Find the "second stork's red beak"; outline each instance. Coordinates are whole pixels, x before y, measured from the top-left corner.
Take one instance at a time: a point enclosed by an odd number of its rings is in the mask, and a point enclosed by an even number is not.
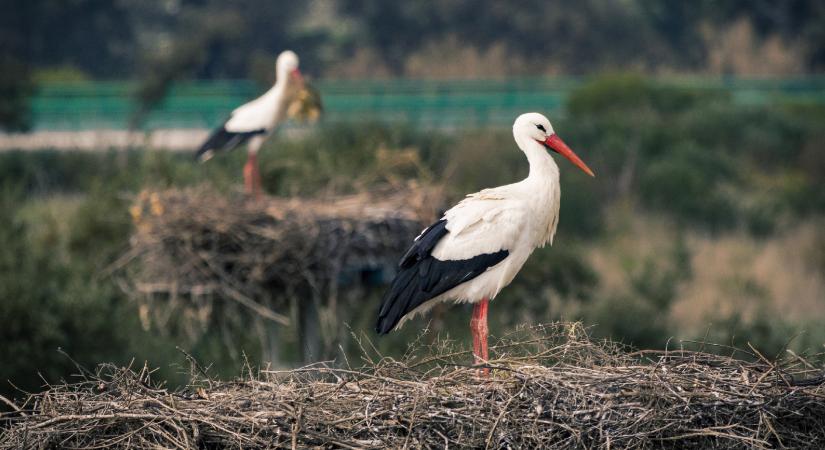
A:
[[[296,68],[297,69],[292,70],[291,74],[294,79],[300,83],[303,83],[304,81],[303,77],[300,71]]]
[[[544,145],[562,155],[583,171],[592,177],[596,177],[594,173],[555,133],[546,138]]]

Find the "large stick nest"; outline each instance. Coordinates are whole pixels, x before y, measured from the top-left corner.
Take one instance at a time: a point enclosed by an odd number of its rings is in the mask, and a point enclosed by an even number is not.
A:
[[[742,359],[688,350],[634,352],[606,342],[593,342],[579,324],[558,324],[521,331],[493,346],[492,374],[487,380],[466,364],[470,355],[443,341],[425,351],[412,345],[408,355],[399,361],[364,351],[366,366],[357,369],[314,366],[288,371],[245,371],[244,377],[226,383],[210,379],[193,360],[194,379],[188,387],[173,392],[150,382],[150,371],[104,366],[71,384],[54,385],[17,405],[17,411],[6,415],[9,425],[2,433],[0,448],[304,448],[444,448],[448,447],[503,448],[820,448],[825,440],[825,388],[819,368],[793,354],[777,363],[766,360],[755,351],[734,353]]]
[[[127,275],[120,278],[126,291],[135,294],[145,324],[153,322],[163,329],[169,320],[183,318],[200,325],[192,328],[193,334],[203,329],[212,317],[239,316],[225,309],[234,308],[286,325],[290,323],[289,301],[314,301],[332,321],[337,319],[340,288],[357,286],[368,274],[380,278],[383,270],[394,267],[399,257],[421,229],[434,219],[441,201],[440,190],[409,185],[402,188],[377,189],[364,194],[308,199],[267,197],[258,201],[244,196],[219,194],[207,188],[140,193],[131,210],[136,230],[131,240],[132,248],[115,266]]]

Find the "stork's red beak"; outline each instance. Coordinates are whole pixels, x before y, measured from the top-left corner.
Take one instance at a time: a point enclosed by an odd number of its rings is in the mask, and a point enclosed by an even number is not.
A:
[[[544,145],[562,155],[579,168],[592,177],[596,177],[594,173],[555,133],[546,138]]]
[[[297,68],[292,70],[291,75],[295,80],[301,83],[305,82],[304,81],[303,77],[300,71]]]

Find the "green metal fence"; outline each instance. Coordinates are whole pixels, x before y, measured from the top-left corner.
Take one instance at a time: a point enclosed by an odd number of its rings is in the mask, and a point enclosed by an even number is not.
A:
[[[567,95],[583,82],[578,78],[532,78],[528,79],[463,81],[387,80],[377,81],[346,81],[320,80],[316,85],[323,96],[326,121],[353,121],[366,120],[401,121],[429,127],[508,126],[516,115],[527,110],[543,111],[552,114],[562,114]],[[136,106],[133,95],[137,84],[129,82],[96,82],[92,83],[56,84],[41,86],[32,102],[33,130],[127,129]],[[174,87],[167,98],[150,114],[141,127],[148,129],[171,128],[209,128],[221,122],[234,107],[260,94],[262,89],[250,81],[185,82]],[[779,100],[825,104],[825,76],[789,79],[746,79],[668,78],[664,82],[690,87],[729,90],[736,102],[743,104],[765,104]]]

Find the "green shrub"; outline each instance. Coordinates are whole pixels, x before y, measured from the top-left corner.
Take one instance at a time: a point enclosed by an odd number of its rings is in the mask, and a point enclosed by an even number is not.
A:
[[[185,381],[185,376],[176,365],[184,360],[174,347],[181,344],[199,358],[215,363],[215,373],[236,374],[242,362],[228,356],[218,332],[210,333],[193,343],[188,343],[178,334],[159,335],[142,329],[135,306],[111,279],[103,275],[104,268],[125,250],[130,232],[125,202],[112,192],[98,191],[89,195],[25,200],[8,193],[0,196],[0,296],[0,317],[7,318],[0,330],[0,381],[0,394],[12,397],[23,395],[6,380],[23,390],[36,391],[45,381],[54,381],[78,372],[74,360],[88,369],[105,360],[122,365],[147,361],[154,367],[160,367],[160,376],[173,383]],[[249,339],[239,339],[239,348],[254,356],[260,351]]]
[[[717,153],[709,153],[702,149],[693,145],[682,145],[671,150],[671,154],[650,164],[640,176],[639,194],[645,206],[667,212],[688,223],[708,226],[712,229],[724,229],[735,225],[737,217],[736,205],[722,188],[725,182],[733,181],[733,171],[727,158]]]
[[[569,112],[572,116],[603,115],[625,115],[629,112],[649,109],[663,115],[678,113],[708,102],[728,99],[726,93],[718,91],[678,88],[658,85],[639,75],[631,74],[614,74],[597,77],[570,95],[567,106]]]
[[[561,176],[561,186],[562,198],[560,208],[558,231],[561,239],[570,239],[570,237],[593,238],[601,233],[604,227],[604,210],[607,203],[599,189],[599,183],[575,169],[563,172]]]
[[[673,325],[669,319],[669,312],[658,308],[650,302],[645,299],[629,295],[618,295],[600,299],[587,309],[587,313],[584,317],[584,323],[594,325],[593,331],[595,336],[609,338],[639,348],[663,348],[673,333]]]
[[[119,316],[114,286],[102,285],[80,274],[88,273],[88,267],[84,260],[66,260],[54,252],[61,245],[50,236],[51,243],[34,243],[28,234],[27,224],[16,217],[20,206],[6,195],[0,202],[4,214],[0,216],[0,311],[0,316],[7,318],[0,332],[0,359],[4,362],[0,367],[0,380],[11,380],[22,389],[34,389],[43,383],[38,374],[50,381],[75,371],[72,362],[57,352],[58,347],[84,362],[93,364],[102,358],[116,356],[123,347],[121,329],[123,317]],[[6,394],[12,389],[4,382],[0,390]]]
[[[825,341],[825,332],[819,322],[799,322],[795,323],[785,320],[779,316],[767,306],[758,307],[754,317],[746,319],[740,313],[734,313],[722,318],[713,317],[709,321],[710,325],[708,329],[703,335],[694,337],[692,341],[715,343],[748,350],[752,347],[763,356],[771,360],[788,356],[786,351],[790,350],[798,354],[812,356],[812,361],[822,360],[822,346]],[[724,353],[730,353],[730,348],[724,347],[703,346],[706,350]],[[701,344],[693,344],[688,347],[701,346]],[[743,357],[744,353],[737,356]]]

